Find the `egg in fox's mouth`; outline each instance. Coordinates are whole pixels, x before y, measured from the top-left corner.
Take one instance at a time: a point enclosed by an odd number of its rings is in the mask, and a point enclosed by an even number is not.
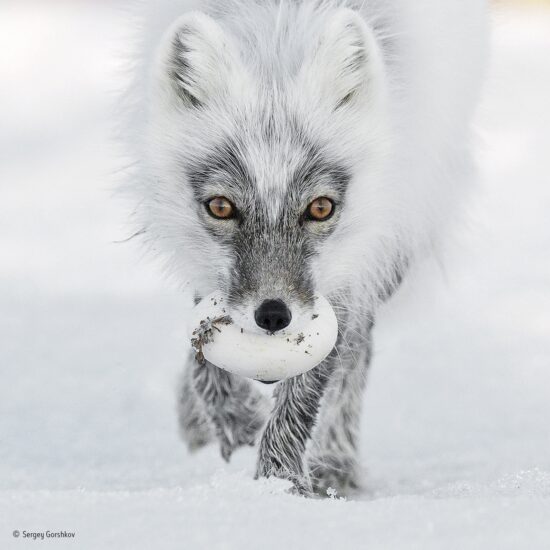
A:
[[[338,324],[333,310],[328,301],[320,296],[315,296],[313,311],[307,318],[277,331],[265,330],[261,331],[245,329],[237,323],[233,317],[224,297],[218,292],[214,292],[196,305],[191,317],[189,334],[196,360],[203,365],[205,361],[230,372],[268,383],[274,382],[304,373],[321,363],[331,352],[336,342],[338,330]]]

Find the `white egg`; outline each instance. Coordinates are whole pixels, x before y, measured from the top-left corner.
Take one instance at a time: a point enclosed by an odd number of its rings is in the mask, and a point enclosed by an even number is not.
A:
[[[259,328],[255,331],[247,330],[237,325],[231,317],[224,299],[219,292],[214,292],[202,300],[193,310],[189,324],[188,333],[199,360],[203,357],[216,366],[232,373],[262,381],[277,381],[298,375],[308,371],[323,361],[333,349],[337,339],[338,325],[334,310],[324,297],[316,295],[311,313],[304,322],[291,323],[288,328],[274,333],[269,333]]]

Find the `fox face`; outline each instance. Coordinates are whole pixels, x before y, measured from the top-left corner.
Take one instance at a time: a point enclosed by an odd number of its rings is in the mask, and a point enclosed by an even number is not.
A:
[[[374,166],[383,155],[380,137],[385,118],[385,82],[382,58],[373,34],[360,15],[349,9],[328,10],[315,17],[288,6],[285,16],[272,7],[273,35],[263,37],[253,27],[254,17],[235,26],[196,11],[180,17],[167,32],[159,52],[153,83],[155,100],[150,115],[151,187],[148,226],[171,257],[175,270],[184,272],[198,298],[217,288],[225,292],[232,316],[247,330],[278,331],[310,314],[316,294],[330,295],[345,291],[354,273],[350,250],[359,246],[360,233],[353,228],[369,216],[369,206],[356,191],[366,161]],[[300,18],[307,20],[307,36],[301,34]]]

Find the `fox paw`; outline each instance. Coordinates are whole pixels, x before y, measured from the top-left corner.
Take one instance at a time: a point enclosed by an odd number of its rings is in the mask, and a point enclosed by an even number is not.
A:
[[[220,447],[221,456],[225,461],[229,462],[233,451],[242,446],[254,446],[256,441],[256,436],[263,422],[257,415],[251,414],[250,415],[233,418],[225,416],[223,418],[215,420],[217,437]]]
[[[313,496],[312,486],[307,475],[304,475],[301,458],[297,455],[292,453],[286,454],[276,452],[274,448],[269,443],[269,439],[264,435],[260,447],[256,470],[255,479],[263,477],[274,477],[290,481],[292,484],[291,493],[305,496]]]
[[[322,458],[317,458],[309,464],[312,489],[318,496],[346,496],[355,493],[361,489],[360,477],[358,473],[358,469],[354,460],[342,458],[328,457]]]

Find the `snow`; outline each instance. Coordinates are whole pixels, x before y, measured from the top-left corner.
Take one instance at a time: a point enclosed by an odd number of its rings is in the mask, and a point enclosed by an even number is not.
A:
[[[0,4],[0,251],[0,549],[65,546],[86,549],[190,548],[237,549],[305,548],[538,549],[550,546],[550,238],[549,208],[550,86],[550,10],[502,10],[495,19],[493,66],[479,117],[481,182],[468,229],[448,253],[443,272],[434,262],[424,265],[380,316],[375,336],[376,352],[365,401],[362,448],[367,490],[357,499],[308,500],[288,494],[283,480],[253,480],[255,450],[242,449],[227,466],[214,446],[189,456],[177,436],[174,394],[184,352],[184,297],[161,281],[155,267],[143,262],[136,245],[114,243],[128,235],[125,204],[113,197],[112,173],[119,164],[107,136],[108,112],[117,69],[113,57],[122,24],[108,3],[56,2]],[[13,531],[75,531],[75,539],[35,541],[11,536]]]

